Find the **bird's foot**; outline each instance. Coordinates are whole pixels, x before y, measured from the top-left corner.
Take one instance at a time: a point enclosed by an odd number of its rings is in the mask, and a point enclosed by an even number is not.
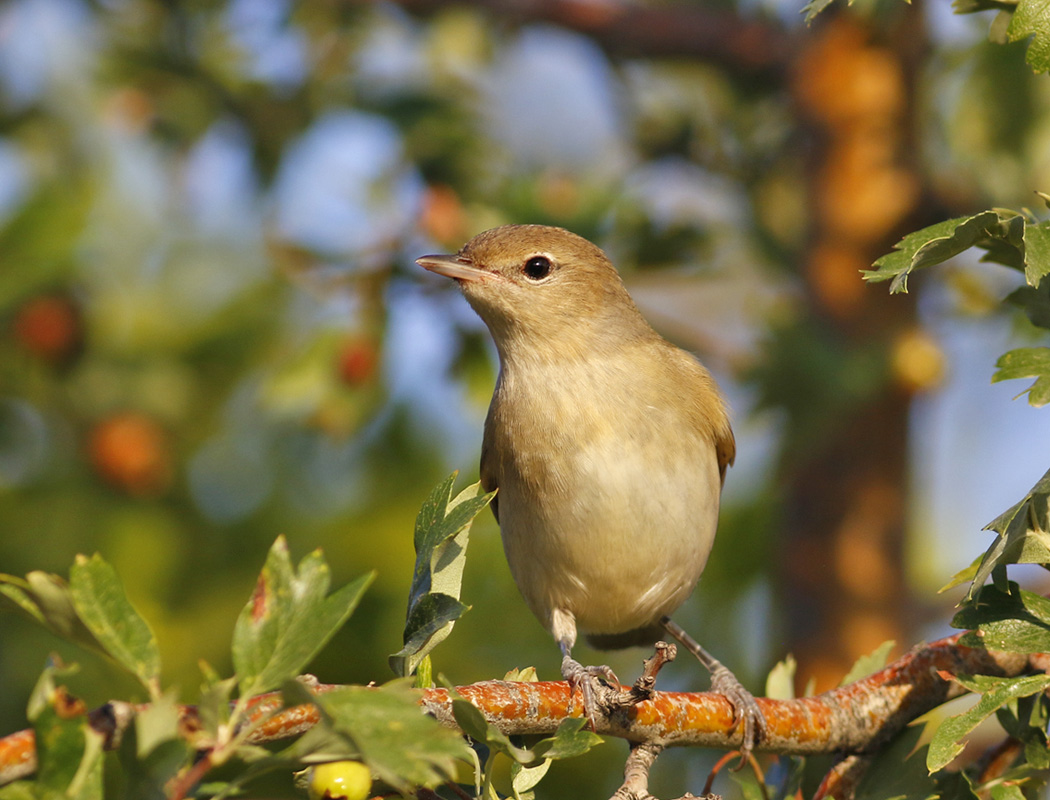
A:
[[[719,664],[711,676],[711,691],[722,694],[732,704],[734,713],[733,731],[742,727],[741,766],[747,761],[747,757],[766,734],[767,726],[765,718],[754,697],[739,681],[729,669]]]
[[[593,728],[597,717],[625,704],[632,695],[622,689],[619,680],[611,668],[607,666],[585,666],[568,656],[564,656],[562,664],[562,676],[569,683],[570,695],[570,712],[572,708],[572,700],[578,688],[582,697],[585,717]]]

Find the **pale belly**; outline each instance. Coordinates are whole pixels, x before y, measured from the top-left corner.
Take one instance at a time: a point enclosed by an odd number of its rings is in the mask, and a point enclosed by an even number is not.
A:
[[[590,633],[619,633],[650,625],[682,604],[690,594],[706,564],[716,530],[721,483],[714,449],[709,444],[678,436],[664,437],[662,427],[633,437],[625,447],[623,435],[600,436],[570,451],[562,450],[553,491],[542,493],[539,501],[526,499],[537,495],[510,469],[500,476],[499,499],[502,538],[512,573],[529,607],[549,629],[555,608],[573,615],[580,630]]]

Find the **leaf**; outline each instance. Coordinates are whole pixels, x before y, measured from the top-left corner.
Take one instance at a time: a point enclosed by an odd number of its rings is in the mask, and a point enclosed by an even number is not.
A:
[[[481,711],[468,701],[454,694],[452,701],[453,716],[462,731],[476,741],[485,744],[492,750],[503,753],[517,763],[533,764],[539,759],[534,752],[515,746],[505,734],[486,720]]]
[[[76,668],[67,668],[55,661],[49,664],[41,676],[30,699],[28,716],[34,727],[37,762],[37,784],[45,797],[60,797],[69,800],[103,800],[102,774],[103,735],[89,726],[85,704],[68,695],[64,689],[55,685],[55,678],[70,675]]]
[[[819,14],[831,4],[835,0],[811,0],[802,8],[801,12],[804,16],[804,21],[808,24],[812,22]]]
[[[587,723],[585,718],[568,718],[562,721],[552,737],[544,738],[534,745],[533,750],[537,757],[547,760],[554,760],[572,758],[578,756],[603,743],[603,739],[595,733],[584,728]]]
[[[328,730],[346,738],[378,777],[403,794],[415,787],[432,787],[455,777],[455,761],[472,761],[469,747],[459,734],[442,726],[420,710],[418,695],[401,680],[381,687],[350,687],[318,695],[308,695],[308,702],[314,703],[322,713],[323,723]],[[292,681],[285,688],[287,702],[302,703],[308,690]]]
[[[1040,560],[1024,561],[1020,559],[1039,559],[1042,551],[1050,551],[1050,537],[1047,533],[1047,505],[1050,498],[1050,470],[1032,488],[1023,499],[983,528],[1000,534],[986,552],[973,578],[966,600],[971,600],[977,591],[994,571],[1012,563],[1048,563]]]
[[[840,685],[845,686],[869,675],[885,667],[890,653],[895,645],[895,641],[889,640],[879,645],[872,653],[858,658],[848,673],[842,680]]]
[[[285,538],[280,535],[271,548],[252,597],[240,614],[233,633],[232,654],[242,698],[269,691],[299,674],[345,622],[356,607],[365,591],[374,578],[374,573],[364,575],[329,596],[330,571],[319,549],[302,558],[297,569],[293,570]]]
[[[1043,347],[1019,348],[1003,354],[995,363],[998,369],[992,378],[992,383],[1021,378],[1036,378],[1035,382],[1021,394],[1028,393],[1028,403],[1034,407],[1041,407],[1050,402],[1050,348]]]
[[[789,654],[786,658],[775,665],[767,676],[765,693],[767,697],[775,699],[790,700],[795,698],[794,684],[797,668],[797,662],[793,655]]]
[[[68,583],[60,576],[33,570],[24,579],[0,573],[0,597],[6,598],[10,606],[46,628],[58,637],[105,656],[108,655],[102,645],[86,626],[76,610]]]
[[[927,772],[919,743],[923,734],[924,724],[913,724],[903,730],[886,746],[880,749],[864,773],[855,790],[854,800],[927,800],[938,796],[936,784]]]
[[[465,557],[471,524],[479,512],[489,504],[495,493],[481,494],[479,482],[467,487],[453,499],[452,490],[457,473],[453,473],[435,489],[423,504],[417,517],[414,534],[416,559],[410,591],[402,649],[389,657],[390,668],[401,677],[413,674],[421,660],[449,635],[455,622],[468,608],[459,601]]]
[[[119,754],[124,798],[158,799],[166,797],[165,788],[182,767],[191,763],[196,751],[179,734],[179,713],[176,693],[171,692],[136,713],[133,725],[126,729],[120,739]]]
[[[892,280],[890,293],[907,292],[907,279],[911,272],[922,267],[941,263],[963,252],[986,238],[1002,238],[1006,235],[1000,225],[1000,214],[995,211],[986,211],[969,217],[960,217],[940,222],[909,234],[894,246],[894,251],[878,259],[874,264],[875,269],[863,273],[865,279],[874,282]]]
[[[1024,241],[1025,275],[1026,283],[1031,287],[1038,287],[1043,279],[1050,273],[1050,222],[1044,222],[1024,225]]]
[[[987,717],[1011,700],[1036,694],[1050,687],[1050,675],[1043,674],[1010,678],[1001,678],[986,676],[955,676],[955,680],[972,691],[982,692],[977,704],[965,712],[947,719],[937,729],[930,744],[926,762],[929,771],[934,772],[943,768],[949,763],[964,749],[960,741]]]
[[[959,611],[952,620],[953,626],[973,631],[962,638],[960,643],[968,646],[1013,652],[1029,653],[1050,651],[1050,600],[1039,595],[1019,589],[1015,584],[1010,584],[1011,591],[1005,592],[994,586],[984,586],[974,600]]]
[[[1019,0],[1007,31],[1009,41],[1014,42],[1032,37],[1026,56],[1026,61],[1036,73],[1050,71],[1050,5],[1044,0]]]
[[[525,800],[534,796],[531,791],[541,781],[548,771],[552,762],[548,759],[535,766],[528,767],[516,762],[512,763],[510,769],[512,791],[515,800]]]
[[[942,593],[964,583],[973,581],[982,560],[983,556],[977,556],[969,565],[953,575],[945,585],[938,589],[938,593]]]
[[[154,698],[159,697],[160,655],[156,638],[149,626],[130,603],[114,568],[96,554],[90,558],[78,555],[70,573],[70,593],[78,615],[110,657],[137,677]]]
[[[1001,10],[1005,8],[1013,8],[1015,5],[1007,0],[953,0],[952,7],[954,13],[962,15],[972,13],[989,10]]]

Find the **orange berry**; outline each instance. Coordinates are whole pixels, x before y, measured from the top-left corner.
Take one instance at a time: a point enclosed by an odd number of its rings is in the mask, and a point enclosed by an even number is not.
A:
[[[124,412],[110,417],[96,425],[90,434],[89,453],[91,461],[99,475],[114,486],[136,496],[154,496],[162,493],[171,485],[172,467],[168,442],[162,428],[151,418],[138,412]]]
[[[338,357],[338,373],[343,382],[351,386],[358,386],[369,382],[374,378],[378,363],[378,355],[375,343],[371,339],[354,337],[347,340],[340,349]]]
[[[60,295],[42,295],[27,300],[16,313],[12,327],[16,341],[29,352],[38,357],[51,362],[61,362],[74,354],[82,342],[82,325],[79,311],[70,298]]]

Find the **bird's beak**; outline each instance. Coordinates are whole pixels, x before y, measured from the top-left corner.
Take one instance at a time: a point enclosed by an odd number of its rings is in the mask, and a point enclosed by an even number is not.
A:
[[[478,268],[468,259],[458,255],[427,255],[416,259],[417,264],[432,272],[454,279],[473,282],[487,280],[493,277],[493,273]]]

